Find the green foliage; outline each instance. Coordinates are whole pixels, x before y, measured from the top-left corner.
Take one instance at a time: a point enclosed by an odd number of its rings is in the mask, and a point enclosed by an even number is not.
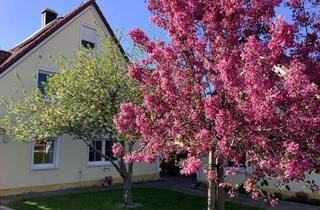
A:
[[[134,81],[129,78],[127,74],[127,61],[124,56],[111,38],[104,37],[101,48],[101,53],[99,54],[92,50],[86,50],[80,51],[72,60],[62,55],[57,62],[59,69],[59,73],[49,77],[48,82],[45,86],[46,96],[43,96],[39,90],[35,88],[30,91],[23,89],[21,100],[14,98],[4,98],[4,104],[8,114],[1,119],[2,127],[8,135],[19,141],[33,141],[39,139],[44,139],[67,133],[72,135],[75,138],[84,140],[93,139],[110,134],[116,134],[113,122],[113,116],[118,113],[120,104],[124,102],[130,101],[134,103],[139,103],[140,99],[138,88]]]
[[[280,200],[294,202],[298,203],[302,203],[311,205],[320,206],[320,198],[318,195],[314,194],[310,194],[300,191],[302,192],[296,192],[286,193],[289,191],[283,191],[279,190],[274,192],[274,196]]]
[[[320,199],[314,198],[310,198],[308,201],[309,204],[317,206],[320,206]]]
[[[237,189],[240,194],[244,194],[248,195],[248,192],[245,190],[244,185],[243,183],[239,185],[238,184]]]
[[[308,203],[308,198],[309,200],[308,194],[304,192],[296,192],[294,196],[288,199],[289,200],[291,200],[295,202],[302,203]]]
[[[282,193],[280,192],[276,192],[275,191],[274,196],[280,200],[284,200],[284,197]]]

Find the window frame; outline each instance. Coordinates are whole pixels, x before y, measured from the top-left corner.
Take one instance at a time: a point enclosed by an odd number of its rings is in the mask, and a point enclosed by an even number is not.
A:
[[[34,164],[35,142],[34,142],[30,145],[32,145],[32,149],[31,154],[32,152],[31,163],[31,169],[34,170],[47,170],[58,169],[60,165],[60,159],[61,141],[61,136],[59,136],[55,138],[54,143],[54,150],[53,163],[45,164]]]
[[[39,77],[40,73],[49,75],[53,75],[57,74],[57,71],[55,71],[51,69],[41,68],[41,67],[37,69],[37,74],[36,78],[37,82],[36,80],[37,84],[36,82],[36,88],[38,88],[41,93],[42,93],[39,87]],[[42,98],[45,102],[50,102],[50,99],[47,98],[45,93],[44,95],[43,93]]]
[[[83,28],[86,27],[88,28],[96,31],[96,43],[92,43],[96,45],[95,46],[92,50],[95,50],[99,55],[100,51],[100,37],[99,30],[95,27],[91,25],[85,23],[81,23],[80,26],[80,38],[79,42],[80,50],[82,50],[84,48],[82,44],[82,42],[83,40],[89,42],[88,40],[84,40],[83,37],[83,30],[84,32]]]
[[[90,161],[89,159],[90,151],[90,147],[87,146],[87,167],[95,167],[111,165],[111,161],[109,160],[107,160],[103,157],[101,157],[101,161]],[[107,141],[111,141],[113,140],[110,138],[103,138],[99,139],[95,139],[91,141],[102,141],[102,154],[105,154],[106,147],[106,143]],[[112,160],[115,162],[118,162],[118,160],[116,159]],[[117,141],[112,141],[114,142],[116,142]]]

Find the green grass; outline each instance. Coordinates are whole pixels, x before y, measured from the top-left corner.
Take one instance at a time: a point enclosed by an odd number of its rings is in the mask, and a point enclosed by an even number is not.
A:
[[[115,210],[120,208],[118,207],[122,200],[122,190],[115,189],[113,190],[107,190],[99,192],[91,192],[54,196],[30,199],[17,201],[7,204],[8,206],[17,210]],[[182,193],[167,190],[143,188],[135,188],[133,191],[135,202],[142,203],[144,206],[140,208],[136,208],[136,210],[201,210],[206,209],[206,203],[207,199],[203,197],[194,196]],[[258,208],[241,205],[233,203],[226,203],[226,210],[263,210]]]

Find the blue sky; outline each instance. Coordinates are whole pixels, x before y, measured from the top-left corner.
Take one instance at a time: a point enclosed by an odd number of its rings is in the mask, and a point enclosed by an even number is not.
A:
[[[41,11],[45,8],[49,8],[58,12],[60,17],[78,6],[86,0],[7,0],[0,0],[0,49],[8,50],[23,40],[41,27]],[[123,31],[125,34],[129,30],[137,27],[142,29],[148,33],[152,38],[155,34],[156,38],[166,39],[166,34],[149,23],[149,19],[150,15],[146,8],[145,0],[96,0],[106,18],[114,31]],[[127,40],[123,39],[121,42],[125,49],[129,49],[130,47]],[[278,9],[276,13],[285,13],[282,15],[289,17],[283,9]]]
[[[0,49],[8,50],[23,40],[41,27],[41,11],[45,8],[49,8],[58,12],[61,17],[81,4],[85,0],[15,0],[0,0]],[[146,8],[145,0],[96,0],[99,6],[114,31],[118,30],[127,33],[128,30],[136,27],[140,28],[149,33],[149,35],[153,35],[155,30],[159,31],[152,26],[149,22],[150,15]],[[128,42],[123,38],[122,43],[126,49],[129,47]],[[162,32],[157,34],[157,38],[162,38],[159,36],[164,36],[166,35]]]

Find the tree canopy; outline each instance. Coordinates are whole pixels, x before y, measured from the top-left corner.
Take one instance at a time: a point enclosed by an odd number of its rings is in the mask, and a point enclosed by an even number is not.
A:
[[[65,134],[71,135],[74,139],[82,140],[105,160],[110,161],[123,179],[125,184],[124,200],[125,204],[131,205],[133,201],[131,193],[131,183],[133,168],[133,163],[125,164],[123,158],[126,152],[132,152],[134,141],[129,142],[118,133],[113,122],[113,117],[120,111],[120,104],[129,101],[135,104],[140,103],[141,99],[137,83],[128,77],[127,70],[128,61],[111,38],[104,35],[101,48],[98,54],[95,49],[89,50],[84,49],[75,55],[74,58],[68,58],[62,55],[58,60],[59,72],[49,77],[47,84],[42,84],[45,88],[42,90],[35,88],[31,90],[23,90],[20,97],[5,98],[4,102],[6,114],[1,120],[1,125],[6,134],[13,137],[16,141],[29,142],[50,139]],[[112,145],[113,155],[118,158],[116,162],[112,156],[105,154],[95,146],[94,141],[101,139],[110,139],[117,142]]]
[[[2,120],[2,127],[18,141],[33,141],[67,133],[72,135],[78,139],[94,139],[109,134],[117,135],[117,133],[114,127],[113,116],[119,112],[121,103],[130,101],[134,103],[138,103],[140,99],[137,83],[127,76],[127,61],[124,56],[110,38],[104,37],[100,55],[91,50],[81,50],[75,57],[71,59],[61,55],[57,62],[60,71],[50,76],[45,86],[45,95],[37,88],[30,90],[23,90],[21,99],[13,98],[4,98],[4,104],[8,114]]]
[[[277,0],[220,0],[216,1],[206,0],[147,0],[148,8],[152,15],[151,22],[168,32],[169,42],[150,40],[140,29],[133,29],[128,33],[134,43],[147,53],[141,61],[132,63],[129,67],[129,75],[138,82],[144,98],[143,105],[126,104],[126,109],[120,113],[117,123],[118,130],[129,138],[139,138],[140,143],[144,149],[141,153],[153,154],[160,153],[162,158],[169,158],[169,152],[185,152],[189,156],[183,163],[182,173],[186,174],[197,173],[200,169],[200,158],[209,155],[209,165],[205,170],[209,184],[214,183],[229,190],[230,195],[234,195],[234,186],[224,181],[221,169],[226,159],[238,166],[245,160],[245,166],[255,168],[245,182],[245,187],[254,199],[265,198],[271,206],[276,203],[276,198],[262,192],[257,184],[263,179],[270,178],[278,180],[278,188],[290,181],[307,181],[305,173],[311,171],[319,174],[320,170],[320,87],[320,30],[319,1],[307,0],[291,0],[287,1]],[[291,14],[290,21],[285,20],[282,16],[276,16],[275,10],[280,6]],[[315,192],[319,192],[319,187],[312,182],[307,182],[309,187]],[[232,174],[236,174],[236,169],[232,168]],[[126,112],[135,113],[128,116]]]

